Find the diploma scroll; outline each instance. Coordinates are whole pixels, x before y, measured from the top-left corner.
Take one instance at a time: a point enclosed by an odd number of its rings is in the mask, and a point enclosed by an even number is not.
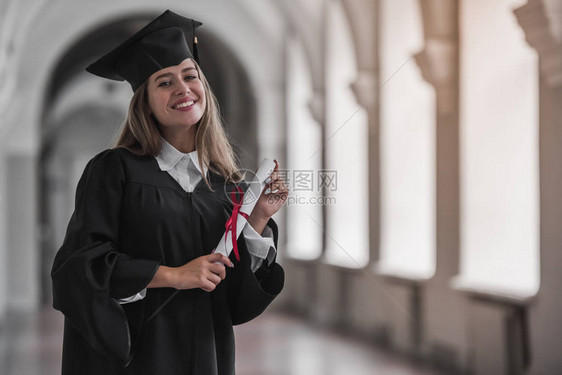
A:
[[[260,165],[252,180],[249,184],[248,188],[244,195],[237,217],[231,219],[236,222],[236,239],[238,238],[247,222],[246,219],[241,212],[249,216],[254,208],[265,185],[265,181],[271,174],[275,167],[275,163],[269,159],[265,158]],[[226,230],[214,252],[212,253],[218,252],[228,257],[233,250],[232,237],[232,230]],[[180,290],[178,289],[173,292],[148,318],[145,322],[145,324],[158,314]],[[233,202],[236,206],[237,202]]]
[[[253,210],[265,186],[265,181],[272,173],[275,167],[275,163],[271,159],[264,158],[253,178],[250,182],[248,188],[244,194],[243,200],[239,210],[240,211],[233,220],[236,220],[236,240],[239,237],[243,229],[247,223],[247,220],[241,212],[249,216]],[[226,230],[217,246],[213,252],[222,254],[228,257],[233,250],[232,231]]]

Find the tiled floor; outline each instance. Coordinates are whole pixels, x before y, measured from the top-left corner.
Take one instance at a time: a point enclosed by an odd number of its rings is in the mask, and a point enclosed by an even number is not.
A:
[[[237,375],[336,375],[343,374],[364,375],[442,375],[437,372],[426,369],[421,369],[388,353],[378,350],[364,343],[323,331],[293,317],[275,313],[267,313],[247,325],[236,327],[237,349]],[[4,375],[51,375],[60,374],[60,366],[62,331],[62,315],[48,308],[37,314],[10,314],[1,326],[0,347],[0,373]]]

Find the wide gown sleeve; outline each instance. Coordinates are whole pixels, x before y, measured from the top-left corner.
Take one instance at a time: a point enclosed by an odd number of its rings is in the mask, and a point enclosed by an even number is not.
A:
[[[284,285],[284,273],[283,268],[274,260],[269,264],[265,261],[258,270],[253,273],[251,269],[251,258],[249,253],[243,236],[240,236],[237,243],[240,255],[240,262],[234,261],[235,267],[231,270],[227,270],[229,304],[230,308],[232,323],[235,325],[245,323],[260,315],[281,291]],[[278,229],[274,220],[270,219],[266,225],[273,231],[273,237],[275,248],[277,248],[278,233]]]
[[[62,312],[75,329],[88,341],[93,348],[125,364],[129,358],[131,344],[128,324],[123,308],[114,300],[135,294],[147,286],[152,279],[159,265],[156,261],[151,260],[135,259],[118,251],[118,246],[121,205],[126,179],[125,168],[117,150],[106,150],[95,157],[88,163],[77,187],[75,206],[75,210],[69,222],[65,239],[55,258],[51,274],[53,286],[53,306]]]

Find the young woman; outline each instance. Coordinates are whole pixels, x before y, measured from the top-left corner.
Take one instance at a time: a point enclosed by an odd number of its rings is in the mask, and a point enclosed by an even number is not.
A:
[[[234,205],[230,193],[236,191],[239,177],[233,151],[223,130],[216,100],[196,60],[195,29],[200,23],[167,11],[86,69],[92,73],[109,79],[129,81],[134,92],[127,117],[115,147],[101,152],[88,163],[77,188],[75,210],[70,220],[64,242],[56,256],[52,270],[54,307],[64,313],[63,374],[170,374],[235,374],[234,338],[232,326],[246,322],[261,314],[283,287],[284,275],[282,268],[276,263],[277,227],[271,216],[280,209],[289,192],[275,167],[237,243],[239,260],[212,253],[225,231],[225,223],[231,215]]]

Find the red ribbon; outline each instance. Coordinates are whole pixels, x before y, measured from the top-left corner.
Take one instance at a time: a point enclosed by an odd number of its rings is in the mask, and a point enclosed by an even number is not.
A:
[[[240,211],[242,204],[244,193],[242,189],[238,185],[235,191],[231,191],[231,199],[234,205],[232,213],[230,217],[227,221],[225,225],[226,230],[225,241],[225,247],[226,245],[226,238],[230,230],[233,248],[234,253],[237,261],[240,261],[240,258],[237,245],[236,233],[237,233],[236,227],[237,223],[238,213],[247,219],[248,221],[249,215],[245,213]],[[241,194],[240,199],[237,198],[237,192]]]

